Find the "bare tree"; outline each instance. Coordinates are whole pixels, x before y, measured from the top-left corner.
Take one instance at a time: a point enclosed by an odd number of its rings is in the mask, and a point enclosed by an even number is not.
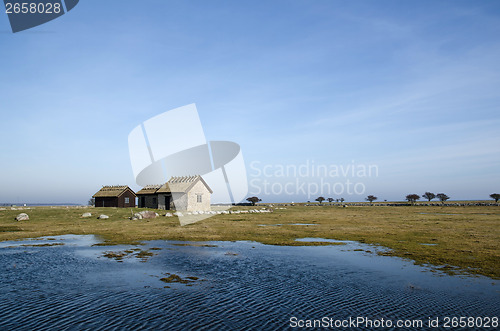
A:
[[[426,199],[430,202],[432,199],[436,198],[436,195],[434,193],[428,192],[424,192],[426,193],[421,196]]]
[[[417,194],[410,194],[406,196],[406,200],[410,202],[413,205],[416,201],[420,199],[420,196]]]
[[[490,197],[495,200],[495,201],[497,204],[500,199],[500,194],[496,193],[492,193],[494,194],[490,194]]]
[[[95,198],[91,198],[90,200],[89,198],[88,205],[91,206],[95,206]]]
[[[255,197],[250,197],[246,199],[248,201],[252,203],[252,206],[255,206],[256,203],[262,201],[262,200],[257,197],[253,196]]]
[[[443,193],[439,193],[435,196],[444,204],[449,198],[450,200],[450,197]]]
[[[317,201],[321,204],[325,199],[325,198],[321,196],[316,199],[314,200]]]
[[[378,199],[376,196],[372,195],[368,195],[365,199],[365,200],[370,202],[370,204],[373,204],[373,200],[374,201]]]

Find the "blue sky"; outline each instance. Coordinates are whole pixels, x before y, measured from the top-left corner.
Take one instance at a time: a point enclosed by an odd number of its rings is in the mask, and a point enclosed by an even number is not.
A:
[[[364,192],[358,195],[338,194],[350,201],[360,201],[369,193],[388,200],[402,200],[407,193],[444,192],[454,199],[487,199],[489,194],[500,191],[500,4],[496,1],[338,1],[327,0],[253,1],[159,1],[85,0],[64,16],[36,28],[12,34],[6,14],[0,14],[0,138],[1,142],[0,202],[84,202],[104,184],[127,184],[136,189],[128,154],[127,135],[139,123],[170,109],[196,102],[207,139],[235,141],[241,145],[253,194],[264,180],[254,168],[303,165],[307,162],[325,166],[378,165],[378,176],[350,179],[363,184]],[[307,201],[305,194],[261,194],[264,201]],[[291,176],[266,179],[284,185],[297,179]],[[299,179],[306,183],[318,182],[321,178],[313,176]],[[322,178],[329,182],[345,182],[346,177]]]

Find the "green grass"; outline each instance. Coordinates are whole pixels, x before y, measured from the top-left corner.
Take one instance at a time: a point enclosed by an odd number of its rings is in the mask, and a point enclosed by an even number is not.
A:
[[[0,210],[0,241],[68,234],[93,234],[101,236],[108,244],[138,244],[144,241],[161,239],[191,241],[216,241],[249,240],[274,245],[324,245],[328,243],[314,243],[296,242],[296,238],[313,237],[342,240],[351,240],[388,247],[393,251],[384,254],[409,258],[420,264],[432,264],[452,273],[458,266],[461,272],[483,275],[500,279],[500,256],[499,252],[500,232],[500,206],[435,207],[415,206],[401,207],[364,206],[343,208],[335,206],[308,207],[297,205],[278,209],[271,213],[218,215],[194,224],[181,227],[176,217],[162,217],[152,219],[132,221],[127,218],[132,215],[130,209],[107,208],[37,207],[30,210]],[[18,222],[13,219],[21,212],[29,213],[30,220]],[[107,220],[98,220],[97,216],[102,213],[111,217]],[[87,210],[94,215],[90,218],[80,218]],[[316,226],[298,226],[291,223],[310,223]],[[281,226],[259,226],[259,224],[273,225],[282,224]],[[251,208],[237,206],[238,210]],[[133,209],[134,213],[142,209]]]

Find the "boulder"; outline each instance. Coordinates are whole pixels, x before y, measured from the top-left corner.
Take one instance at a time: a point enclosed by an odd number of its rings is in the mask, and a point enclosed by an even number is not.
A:
[[[141,214],[139,213],[135,213],[132,218],[132,220],[138,220],[143,218]]]
[[[139,219],[150,219],[155,218],[159,216],[160,215],[155,212],[151,211],[142,211],[133,216],[140,215]]]
[[[97,218],[100,219],[109,219],[109,216],[104,214],[102,214]]]
[[[29,220],[29,218],[28,214],[24,213],[21,213],[17,215],[16,220],[19,221],[25,221]]]
[[[92,214],[88,212],[87,212],[81,215],[83,216],[80,217],[84,218],[87,218],[92,216]]]
[[[168,217],[172,217],[173,216],[172,213],[166,213],[165,216]]]
[[[174,212],[173,215],[175,216],[179,216],[177,217],[181,216],[182,218],[183,214],[180,212]]]

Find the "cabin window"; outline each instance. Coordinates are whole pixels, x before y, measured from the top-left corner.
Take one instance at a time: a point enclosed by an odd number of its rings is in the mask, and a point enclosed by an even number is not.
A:
[[[197,203],[201,203],[202,201],[202,194],[197,194]]]
[[[125,204],[129,204],[129,197],[125,197],[124,200]]]

